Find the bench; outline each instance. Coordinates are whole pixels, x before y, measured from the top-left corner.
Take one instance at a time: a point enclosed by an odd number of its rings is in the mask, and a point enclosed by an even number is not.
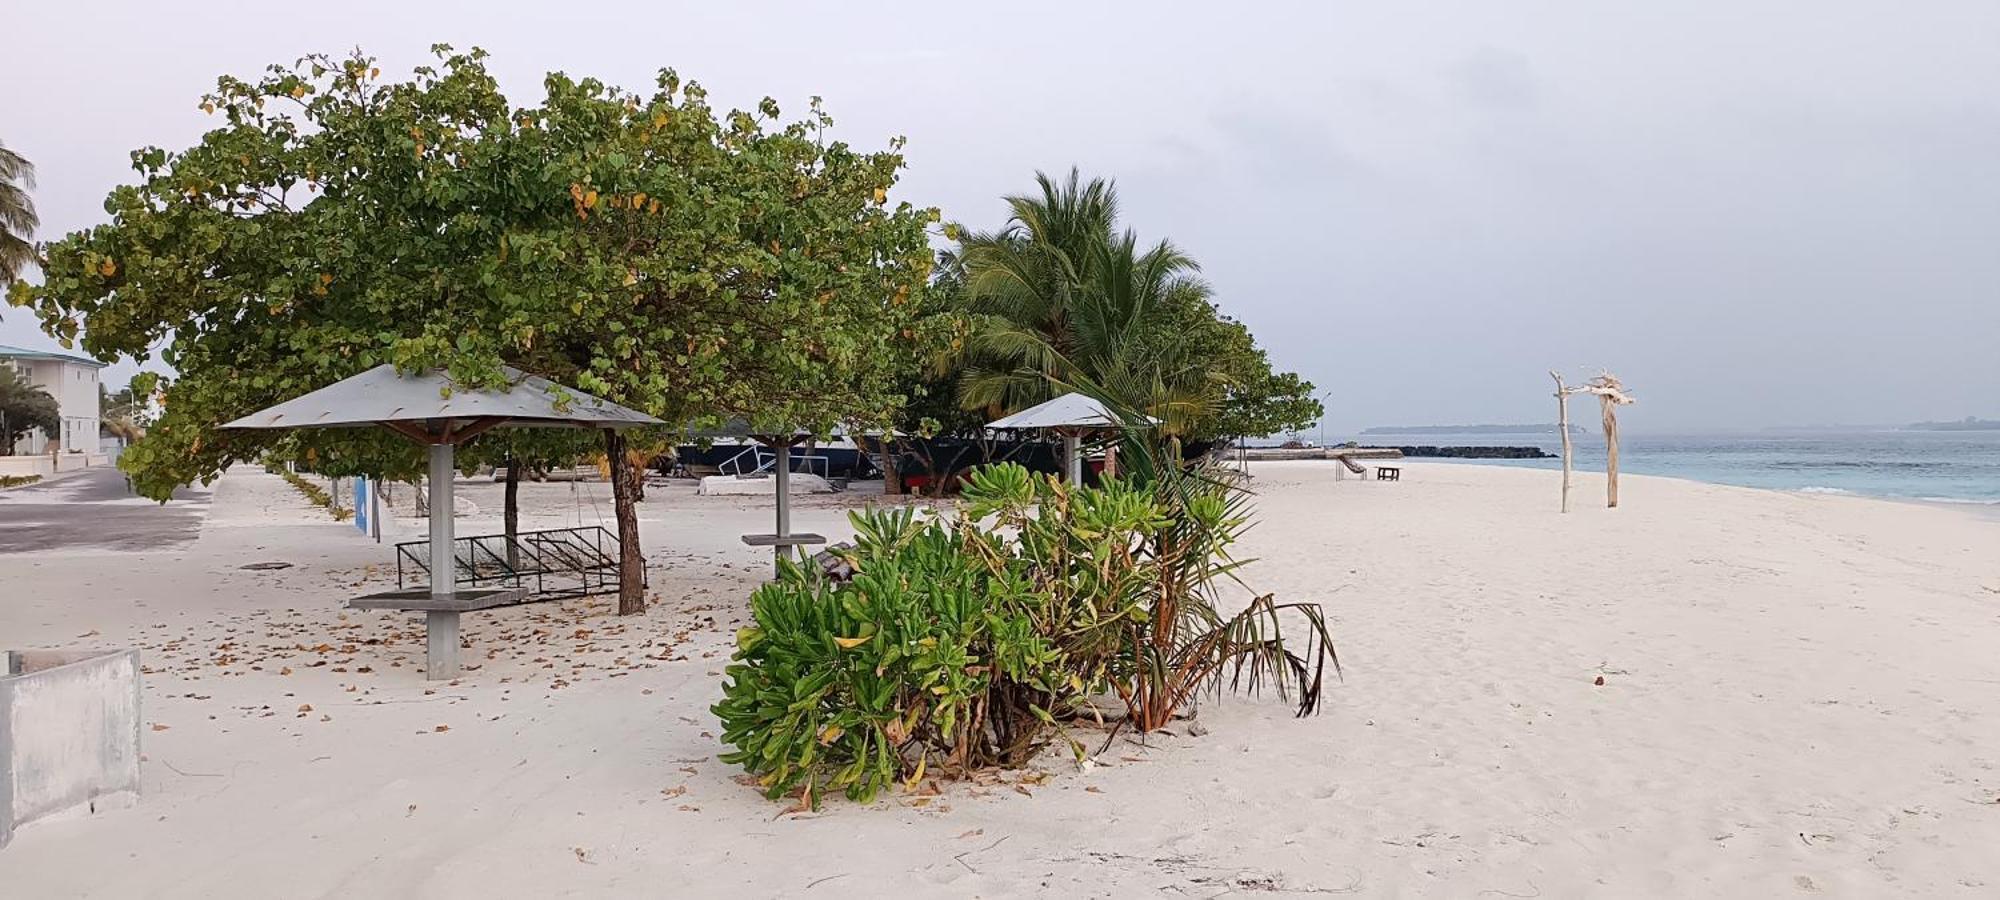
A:
[[[419,611],[426,613],[426,677],[433,680],[456,677],[459,673],[460,614],[521,604],[529,601],[529,593],[521,588],[472,588],[437,597],[426,588],[378,592],[350,599],[349,608],[382,610]]]
[[[1389,466],[1377,466],[1375,470],[1376,474],[1376,480],[1381,481],[1400,481],[1400,468]]]
[[[793,548],[824,544],[828,541],[823,535],[812,533],[794,533],[781,535],[774,534],[747,534],[742,536],[743,543],[753,547],[769,547],[774,549],[774,561],[778,574],[782,575],[783,562],[792,552]]]
[[[824,536],[812,533],[796,533],[787,535],[769,534],[747,534],[742,536],[743,543],[755,547],[769,547],[782,548],[822,544],[828,542]]]

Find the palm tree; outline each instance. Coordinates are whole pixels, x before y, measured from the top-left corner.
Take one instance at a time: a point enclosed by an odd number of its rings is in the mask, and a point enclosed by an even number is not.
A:
[[[32,429],[39,429],[46,435],[54,436],[60,432],[60,412],[57,402],[46,390],[30,383],[8,366],[0,366],[0,456],[12,455],[16,440]]]
[[[0,289],[13,282],[35,257],[33,244],[29,241],[39,222],[32,200],[27,191],[35,185],[33,165],[17,153],[8,149],[0,142]]]
[[[1142,251],[1133,231],[1118,232],[1116,187],[1101,178],[1084,182],[1074,168],[1063,183],[1038,172],[1039,196],[1007,197],[1013,215],[998,232],[966,234],[946,263],[963,276],[962,308],[974,326],[963,350],[960,400],[966,407],[1002,412],[1023,408],[1070,389],[1107,393],[1164,421],[1166,434],[1181,433],[1195,418],[1212,413],[1220,394],[1218,379],[1203,363],[1179,351],[1180,344],[1162,333],[1174,311],[1207,304],[1210,291],[1195,261],[1164,240]]]

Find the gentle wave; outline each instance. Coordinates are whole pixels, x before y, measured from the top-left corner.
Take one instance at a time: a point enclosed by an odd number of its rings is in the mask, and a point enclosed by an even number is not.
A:
[[[1942,468],[1951,464],[1943,462],[1913,461],[1795,460],[1779,460],[1765,463],[1768,467],[1778,469],[1838,469],[1893,470],[1934,469]]]
[[[1796,489],[1800,493],[1834,495],[1856,495],[1855,491],[1836,487],[1822,486],[1807,486]]]

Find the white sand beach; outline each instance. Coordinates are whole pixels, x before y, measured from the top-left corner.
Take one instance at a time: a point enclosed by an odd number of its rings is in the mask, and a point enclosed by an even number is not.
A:
[[[345,597],[394,582],[391,552],[305,503],[278,478],[241,466],[218,483],[193,541],[157,551],[45,550],[0,556],[0,646],[140,646],[146,666],[143,800],[132,808],[27,825],[0,854],[0,894],[9,897],[800,897],[1217,896],[1230,894],[1481,897],[1994,896],[2000,876],[2000,523],[1964,510],[1626,476],[1620,510],[1601,508],[1602,476],[1580,475],[1575,512],[1558,516],[1556,475],[1530,469],[1409,462],[1400,483],[1336,481],[1330,462],[1256,464],[1259,523],[1247,540],[1254,588],[1327,605],[1346,672],[1319,716],[1297,720],[1278,698],[1229,697],[1201,708],[1203,733],[1117,739],[1087,772],[1052,754],[1036,772],[787,816],[715,759],[720,673],[769,556],[736,538],[769,525],[769,498],[695,496],[688,485],[655,486],[641,511],[655,605],[643,618],[616,618],[603,598],[467,616],[468,673],[453,683],[423,682],[421,628],[407,615],[343,611]],[[605,485],[526,485],[524,528],[609,522]],[[797,527],[840,536],[853,494],[799,498]],[[461,535],[497,528],[497,487],[473,486],[482,513],[459,524]],[[278,572],[238,568],[265,559],[296,564]]]

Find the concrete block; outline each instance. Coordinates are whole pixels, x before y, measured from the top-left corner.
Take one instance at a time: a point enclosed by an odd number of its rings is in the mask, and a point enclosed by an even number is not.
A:
[[[138,650],[9,651],[5,673],[0,673],[0,846],[6,846],[16,828],[35,820],[55,816],[84,814],[136,804],[140,787],[141,682]]]
[[[776,492],[775,477],[766,476],[742,478],[732,475],[703,476],[696,493],[703,495],[727,495],[774,496]],[[789,494],[830,493],[835,491],[826,479],[814,474],[794,472],[789,477]]]

